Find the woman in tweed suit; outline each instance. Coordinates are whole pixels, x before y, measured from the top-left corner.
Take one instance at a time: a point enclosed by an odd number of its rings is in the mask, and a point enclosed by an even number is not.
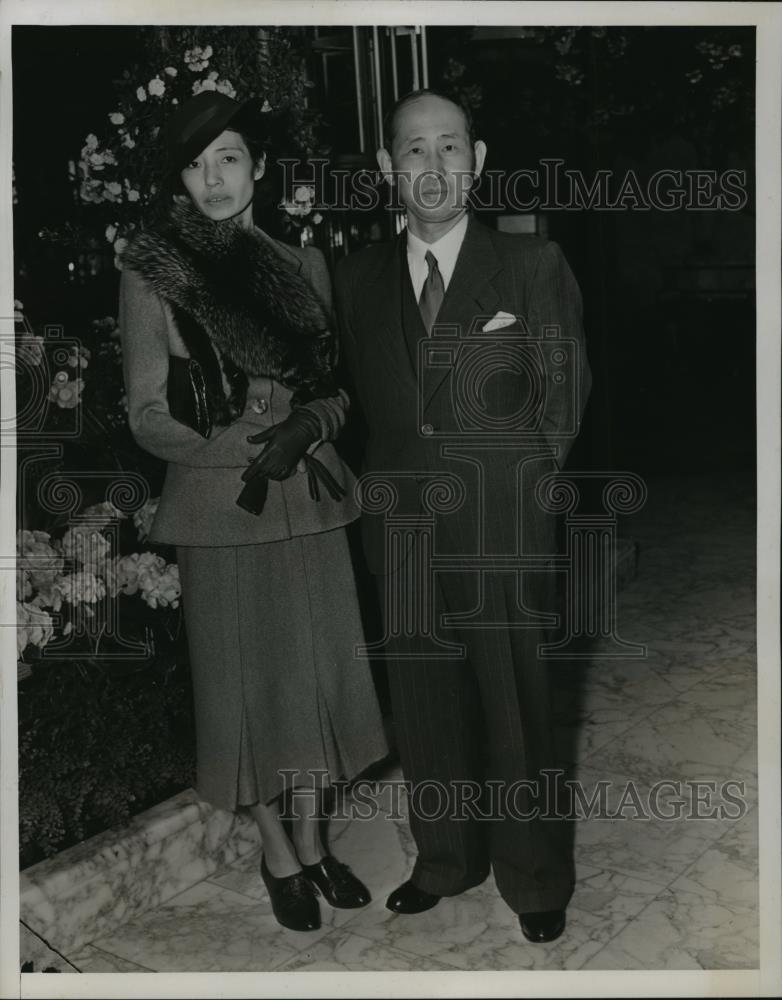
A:
[[[369,667],[352,655],[363,634],[344,526],[359,515],[352,496],[353,477],[330,443],[344,423],[348,397],[333,384],[334,341],[330,331],[330,284],[323,256],[315,248],[295,249],[272,240],[252,223],[253,190],[264,169],[263,151],[245,107],[223,95],[206,91],[183,105],[169,123],[166,138],[175,204],[165,220],[135,238],[123,255],[120,315],[131,430],[140,445],[169,464],[150,540],[176,545],[193,678],[197,742],[197,789],[204,798],[225,809],[249,808],[259,827],[264,847],[261,869],[278,921],[296,930],[319,927],[318,891],[334,906],[359,907],[370,900],[368,890],[346,867],[324,851],[318,834],[319,798],[325,781],[355,776],[388,752]],[[170,372],[188,356],[201,362],[200,425],[184,419],[169,400]],[[298,805],[289,840],[280,818],[280,795],[295,786]]]

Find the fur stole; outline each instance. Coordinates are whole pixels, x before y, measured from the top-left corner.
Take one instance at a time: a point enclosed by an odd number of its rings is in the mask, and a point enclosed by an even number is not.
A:
[[[149,285],[175,308],[175,316],[184,313],[191,323],[178,324],[189,350],[188,327],[201,327],[223,358],[246,376],[268,376],[296,392],[297,402],[338,392],[333,379],[336,340],[330,331],[324,307],[309,283],[291,268],[261,234],[230,221],[216,224],[190,204],[175,204],[164,222],[136,236],[122,254],[122,265],[139,272]]]

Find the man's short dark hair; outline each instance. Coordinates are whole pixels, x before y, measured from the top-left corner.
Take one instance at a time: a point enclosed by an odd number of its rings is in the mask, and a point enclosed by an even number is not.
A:
[[[421,97],[432,96],[442,99],[452,104],[460,110],[464,116],[467,134],[471,144],[475,143],[474,125],[472,115],[468,107],[463,104],[458,98],[438,90],[429,88],[424,88],[417,90],[411,91],[401,96],[388,111],[384,118],[383,129],[383,139],[384,147],[390,154],[394,138],[396,119],[399,112],[408,104]]]

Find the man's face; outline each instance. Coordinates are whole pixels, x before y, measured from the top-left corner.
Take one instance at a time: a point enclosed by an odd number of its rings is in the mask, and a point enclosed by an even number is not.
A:
[[[378,162],[389,182],[398,184],[400,198],[408,213],[426,224],[444,222],[461,214],[466,205],[468,193],[474,179],[481,172],[486,150],[482,141],[471,145],[463,112],[449,101],[433,95],[425,95],[406,104],[396,116],[392,149],[378,151]]]

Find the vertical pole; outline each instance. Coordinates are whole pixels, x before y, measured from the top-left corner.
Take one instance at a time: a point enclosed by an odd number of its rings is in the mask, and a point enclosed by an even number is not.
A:
[[[418,90],[420,87],[418,60],[418,51],[415,31],[410,32],[411,61],[413,76],[413,90]]]
[[[393,91],[395,102],[399,96],[397,59],[396,44],[397,31],[395,27],[391,27],[388,31],[390,31],[391,49],[391,61],[392,69]]]
[[[377,124],[377,134],[379,144],[382,145],[383,137],[383,114],[382,85],[380,59],[379,38],[377,26],[373,26],[372,30],[373,34],[373,56],[375,79],[375,89]]]
[[[421,39],[421,52],[422,74],[423,87],[427,89],[429,85],[428,70],[428,51],[427,46],[426,25],[420,27]]]
[[[353,39],[354,71],[357,102],[358,125],[359,141],[359,150],[363,154],[366,148],[364,126],[364,107],[362,93],[362,76],[361,72],[359,47],[360,41],[358,28],[355,25],[352,29]]]

